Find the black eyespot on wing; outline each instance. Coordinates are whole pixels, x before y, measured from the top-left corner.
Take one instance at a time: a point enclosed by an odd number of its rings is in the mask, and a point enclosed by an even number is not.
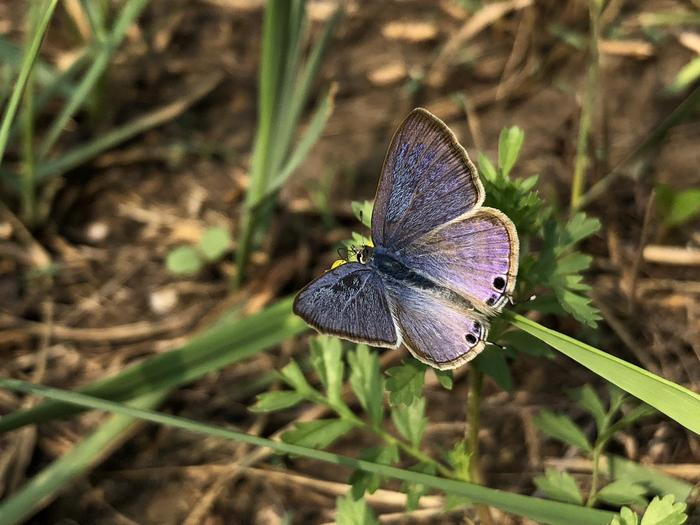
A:
[[[499,290],[503,290],[505,287],[506,283],[504,278],[499,276],[500,277],[496,277],[493,281],[493,285],[495,289]]]
[[[466,341],[471,345],[472,345],[476,344],[477,340],[477,338],[472,334],[467,334],[465,337]]]
[[[497,299],[497,296],[493,295],[487,299],[486,302],[487,305],[492,306],[494,305]]]
[[[482,331],[482,326],[480,322],[476,321],[473,324],[473,332],[474,332],[480,335]]]

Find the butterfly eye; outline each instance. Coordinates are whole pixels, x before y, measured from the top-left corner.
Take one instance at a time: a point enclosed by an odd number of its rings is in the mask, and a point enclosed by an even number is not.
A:
[[[493,281],[493,285],[495,289],[499,290],[499,291],[504,289],[506,284],[504,278],[499,276],[500,277],[496,277]]]

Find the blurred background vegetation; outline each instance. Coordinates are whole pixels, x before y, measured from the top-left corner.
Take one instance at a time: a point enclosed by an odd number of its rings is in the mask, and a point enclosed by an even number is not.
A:
[[[583,210],[603,225],[582,247],[591,256],[590,295],[603,320],[595,329],[540,311],[534,317],[697,392],[700,388],[700,83],[700,4],[695,0],[499,0],[345,0],[36,0],[0,2],[0,374],[69,389],[91,384],[89,392],[269,437],[290,421],[290,414],[252,414],[247,409],[256,394],[279,384],[273,371],[308,354],[303,322],[288,317],[288,296],[331,265],[339,245],[359,228],[351,202],[372,198],[387,145],[396,126],[414,106],[424,106],[448,123],[473,157],[497,158],[500,129],[516,125],[525,132],[520,157],[510,176],[521,179],[539,174],[538,194],[564,218]],[[16,503],[33,523],[304,523],[333,521],[336,496],[345,492],[348,473],[320,464],[253,453],[243,445],[207,439],[93,412],[0,436],[0,497]],[[489,486],[533,495],[548,482],[532,478],[546,468],[567,469],[585,478],[594,467],[591,459],[538,433],[543,408],[567,411],[580,423],[583,411],[562,392],[587,383],[602,391],[599,378],[562,360],[521,354],[511,365],[511,388],[486,378],[481,411],[481,473]],[[693,485],[700,481],[700,438],[658,416],[619,431],[605,443],[622,457],[655,466]],[[464,434],[465,369],[455,373],[453,392],[442,390],[436,380],[426,384],[428,449],[438,453]],[[402,523],[401,505],[385,493],[371,502],[391,523]],[[0,416],[38,403],[0,390]],[[463,522],[472,511],[426,512],[425,523]],[[25,487],[42,469],[51,469],[51,487]],[[356,456],[358,443],[343,437],[334,450]],[[55,418],[59,408],[50,407],[24,423]],[[402,359],[402,352],[386,352],[381,365]],[[520,523],[519,518],[496,513],[497,523]],[[286,467],[286,477],[270,473],[264,466]]]

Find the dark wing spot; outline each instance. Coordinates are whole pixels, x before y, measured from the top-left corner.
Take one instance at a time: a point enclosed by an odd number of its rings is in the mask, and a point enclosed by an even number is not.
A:
[[[504,278],[499,276],[500,277],[496,277],[493,281],[493,285],[495,289],[499,290],[503,290],[505,287],[506,283]]]
[[[482,327],[480,322],[476,321],[473,324],[473,332],[477,333],[477,334],[481,335],[482,331]]]
[[[467,334],[465,337],[466,341],[471,345],[472,345],[476,344],[477,340],[477,338],[472,334]]]
[[[487,299],[486,302],[487,305],[492,306],[494,305],[497,299],[497,296],[493,295]]]

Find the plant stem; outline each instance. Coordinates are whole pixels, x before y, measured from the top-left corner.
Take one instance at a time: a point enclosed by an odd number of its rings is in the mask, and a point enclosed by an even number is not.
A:
[[[598,48],[599,30],[600,2],[596,0],[590,0],[589,6],[591,31],[589,47],[590,59],[586,79],[584,98],[582,106],[577,143],[577,149],[572,186],[570,206],[571,210],[577,209],[585,187],[586,173],[590,166],[590,157],[588,149],[588,145],[599,80],[599,52]]]
[[[592,473],[591,486],[588,498],[586,504],[587,507],[592,507],[595,501],[597,494],[599,471],[600,454],[602,449],[600,446],[596,446],[593,451],[592,464]]]
[[[466,409],[468,426],[465,432],[465,440],[466,450],[470,453],[469,468],[471,481],[478,484],[483,484],[483,477],[480,466],[479,447],[480,409],[481,396],[483,385],[483,373],[478,370],[475,366],[470,366],[468,370],[469,380],[469,392],[467,398],[467,405]],[[480,520],[483,525],[493,525],[493,519],[488,506],[481,504],[476,504],[475,509]]]
[[[23,93],[45,34],[58,0],[49,0],[47,4],[42,5],[42,17],[35,26],[35,30],[30,43],[24,54],[20,71],[9,102],[7,105],[0,127],[0,163],[1,165],[7,144],[12,123],[20,102]]]
[[[21,212],[24,223],[31,228],[35,221],[36,215],[36,205],[35,173],[34,152],[33,144],[34,138],[34,74],[32,70],[27,78],[23,99],[23,104],[21,116],[22,140],[22,151],[23,163],[20,171],[21,203]],[[32,36],[37,26],[41,5],[34,3],[29,6],[27,16],[27,40],[24,52],[29,52]]]

